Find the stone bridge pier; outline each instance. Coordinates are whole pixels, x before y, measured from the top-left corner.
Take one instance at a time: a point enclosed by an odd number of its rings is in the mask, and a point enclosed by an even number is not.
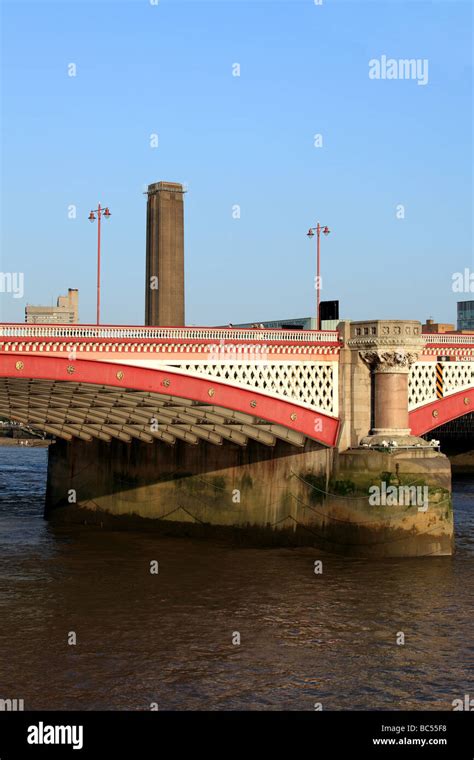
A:
[[[366,519],[379,517],[380,526],[373,525],[373,536],[380,535],[380,542],[375,541],[374,552],[385,556],[430,555],[451,554],[453,549],[453,516],[451,500],[451,470],[448,458],[424,439],[411,435],[409,424],[409,368],[419,360],[424,346],[420,323],[415,321],[376,320],[340,324],[345,346],[341,353],[340,394],[341,398],[341,433],[332,478],[354,492],[363,491],[368,493],[367,510],[363,507]],[[351,519],[356,523],[355,513],[362,505],[354,503]],[[366,554],[373,554],[367,547]]]

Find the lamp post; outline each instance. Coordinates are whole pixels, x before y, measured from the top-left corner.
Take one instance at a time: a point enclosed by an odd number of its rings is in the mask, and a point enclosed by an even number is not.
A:
[[[96,324],[100,325],[100,278],[101,234],[101,220],[102,214],[107,220],[112,214],[107,206],[104,210],[99,202],[97,209],[91,211],[88,218],[90,222],[94,222],[96,218],[95,214],[97,214],[98,226],[98,237],[97,260],[97,309]]]
[[[322,227],[318,221],[316,227],[310,227],[307,236],[312,238],[316,231],[317,239],[317,270],[316,289],[317,293],[316,314],[316,320],[317,330],[321,330],[320,309],[320,292],[321,288],[320,277],[320,237],[321,231],[326,236],[330,233],[330,229],[326,226]]]

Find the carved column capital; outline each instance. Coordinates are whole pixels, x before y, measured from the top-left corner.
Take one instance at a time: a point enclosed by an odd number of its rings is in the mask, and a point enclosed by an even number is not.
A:
[[[421,323],[414,321],[377,320],[372,322],[359,322],[351,323],[351,337],[348,342],[349,348],[358,352],[363,361],[376,373],[408,373],[410,366],[419,359],[424,347],[424,341],[421,331]]]
[[[373,379],[370,401],[372,412],[371,434],[376,438],[379,434],[382,440],[388,438],[406,441],[410,438],[408,397],[409,375],[410,366],[419,360],[423,354],[425,343],[421,330],[421,323],[414,320],[374,320],[350,323],[350,338],[345,343],[353,353],[354,362],[359,368],[362,364],[369,368]]]
[[[406,347],[397,346],[389,350],[383,347],[361,350],[360,355],[364,362],[376,373],[408,373],[410,366],[418,360],[420,355],[420,351],[407,350]]]

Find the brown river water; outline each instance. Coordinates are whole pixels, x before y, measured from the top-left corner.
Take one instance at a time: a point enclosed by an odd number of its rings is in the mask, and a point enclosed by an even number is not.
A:
[[[84,527],[54,528],[42,519],[47,457],[46,449],[2,448],[0,456],[0,699],[23,699],[25,709],[148,710],[153,702],[162,710],[313,710],[316,703],[333,710],[426,709],[452,710],[452,700],[474,694],[473,672],[474,648],[472,617],[474,597],[474,476],[454,481],[457,551],[453,557],[373,561],[332,556],[311,548],[248,548],[207,540],[165,538],[149,533],[110,531]],[[323,574],[314,574],[314,560],[323,560]],[[159,561],[159,574],[149,573],[152,560]],[[68,645],[69,632],[76,633],[76,645]],[[404,633],[405,645],[397,645],[398,633]]]

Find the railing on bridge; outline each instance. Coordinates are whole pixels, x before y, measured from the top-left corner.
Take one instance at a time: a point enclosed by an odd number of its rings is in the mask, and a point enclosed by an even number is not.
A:
[[[338,343],[340,339],[337,331],[282,330],[278,329],[190,327],[115,326],[105,325],[85,325],[15,324],[0,324],[0,337],[35,338],[72,338],[127,339],[183,341],[238,341],[318,343]]]
[[[422,336],[425,340],[426,344],[464,345],[474,345],[474,333],[468,334],[440,334],[432,333],[426,334],[425,332]]]
[[[337,330],[329,330],[323,331],[219,327],[201,327],[197,326],[181,327],[127,326],[120,325],[52,324],[7,323],[0,325],[0,337],[36,338],[65,338],[130,339],[183,341],[190,340],[219,341],[260,341],[315,343],[337,343],[341,341]],[[426,333],[422,335],[427,345],[474,345],[474,334],[440,334]]]

